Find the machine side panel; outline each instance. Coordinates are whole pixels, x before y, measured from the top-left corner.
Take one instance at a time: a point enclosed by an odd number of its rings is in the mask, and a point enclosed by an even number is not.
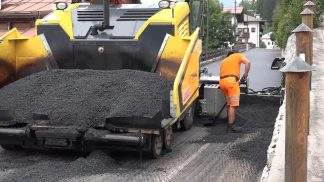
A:
[[[51,57],[50,50],[46,48],[44,40],[43,41],[42,36],[38,36],[27,38],[23,36],[15,29],[13,29],[1,38],[4,40],[0,43],[0,87],[10,83],[18,79],[40,71],[47,70],[56,66],[55,61]]]
[[[37,35],[44,34],[55,59],[60,69],[61,68],[74,68],[73,58],[72,51],[72,47],[70,43],[70,39],[66,32],[62,29],[60,25],[56,24],[51,24],[45,25],[47,24],[42,24],[37,26]]]
[[[197,28],[195,32],[192,34],[190,43],[187,49],[174,83],[173,94],[173,99],[174,103],[177,107],[177,115],[178,117],[185,112],[198,97],[199,95],[198,89],[199,87],[199,62],[201,51],[201,41],[198,36],[199,36],[199,28]]]
[[[123,41],[119,42],[113,41],[75,41],[73,47],[75,64],[76,68],[81,69],[111,70],[126,69],[135,69],[142,70],[145,68],[141,62],[140,58],[136,56],[138,51],[140,51],[138,47],[138,41],[129,40],[127,41]]]
[[[181,80],[180,87],[179,91],[180,95],[179,97],[180,101],[181,110],[183,110],[189,106],[190,106],[193,101],[199,96],[198,87],[199,89],[199,62],[201,46],[201,42],[202,41],[198,40],[194,47],[193,51],[190,54],[189,60],[186,66],[186,68]]]
[[[141,49],[140,56],[143,57],[143,64],[148,66],[146,67],[150,68],[146,71],[151,71],[152,67],[155,65],[156,61],[158,58],[158,53],[160,49],[163,44],[164,39],[167,34],[174,35],[174,26],[170,24],[153,24],[148,26],[140,37],[139,40],[141,45]]]
[[[177,2],[177,6],[172,10],[173,9],[164,9],[158,12],[153,16],[146,21],[143,26],[139,29],[135,35],[135,39],[138,39],[147,28],[149,26],[152,24],[164,23],[168,23],[174,25],[174,29],[173,31],[178,35],[173,35],[175,36],[179,36],[180,34],[178,33],[181,28],[182,26],[178,27],[182,22],[183,24],[184,20],[188,18],[189,11],[189,7],[187,2]],[[183,28],[185,28],[183,30],[187,27],[185,26],[182,27]]]
[[[184,40],[180,38],[171,36],[167,36],[166,44],[165,45],[162,53],[158,61],[157,66],[155,70],[155,72],[161,75],[170,80],[174,80],[177,74],[183,58],[185,54],[189,44],[189,40]]]
[[[72,11],[77,8],[78,8],[79,4],[80,3],[74,3],[76,4],[71,4],[67,9],[63,11],[61,10],[55,10],[51,13],[42,19],[40,19],[36,20],[36,27],[38,27],[41,25],[59,25],[63,30],[69,37],[71,39],[75,38],[74,37],[73,32]]]
[[[93,69],[106,70],[129,69],[141,70],[146,71],[150,71],[155,64],[158,56],[158,53],[163,43],[164,38],[166,34],[173,34],[174,27],[171,25],[150,25],[146,29],[141,36],[139,40],[129,39],[80,39],[72,41],[73,46],[75,67],[81,69]]]
[[[15,49],[15,43],[14,41],[10,41],[7,39],[17,37],[18,32],[17,29],[13,29],[0,38],[2,41],[0,44],[0,88],[7,84],[14,81],[16,79],[15,70],[16,70],[15,57],[16,52]]]

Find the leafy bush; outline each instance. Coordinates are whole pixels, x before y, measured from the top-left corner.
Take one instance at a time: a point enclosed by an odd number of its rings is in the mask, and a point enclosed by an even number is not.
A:
[[[304,9],[303,5],[305,4],[305,0],[277,0],[277,7],[274,13],[273,18],[273,29],[275,34],[276,40],[277,45],[281,48],[285,48],[288,39],[292,32],[297,26],[301,24],[301,16],[300,14]],[[316,0],[316,8],[314,12],[315,13],[314,24],[314,28],[318,27],[320,23],[321,19],[320,18],[321,16],[324,12],[324,0]]]
[[[258,47],[262,48],[266,48],[266,46],[264,42],[260,41],[260,46]]]

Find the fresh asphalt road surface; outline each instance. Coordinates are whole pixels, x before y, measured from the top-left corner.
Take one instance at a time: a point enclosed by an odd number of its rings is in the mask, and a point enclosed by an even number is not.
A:
[[[259,48],[255,48],[243,53],[251,62],[251,67],[249,75],[249,88],[253,89],[255,91],[259,91],[267,87],[276,87],[280,86],[281,78],[281,72],[278,71],[280,70],[271,70],[271,66],[272,62],[276,57],[280,57],[280,50],[264,49]],[[203,67],[208,67],[208,71],[214,75],[219,75],[219,69],[220,61],[217,61]],[[243,75],[244,71],[244,67],[242,64],[241,69],[241,75]]]
[[[175,182],[193,181],[230,182],[250,182],[259,181],[263,169],[266,164],[267,150],[271,140],[274,124],[278,113],[279,103],[279,99],[271,97],[249,96],[243,95],[241,99],[241,104],[237,114],[237,124],[243,127],[243,133],[226,133],[226,121],[217,121],[215,126],[211,127],[204,126],[204,123],[212,121],[208,118],[195,118],[194,125],[189,131],[182,132],[174,130],[172,151],[163,155],[161,159],[147,159],[139,160],[139,152],[119,152],[109,153],[105,151],[95,151],[87,155],[82,155],[68,152],[46,151],[33,151],[29,150],[9,151],[3,150],[0,146],[0,181],[12,182],[63,181],[89,181],[93,182],[120,181],[127,182],[131,181],[150,182],[164,182],[168,181]],[[278,53],[265,50],[254,49],[245,54],[254,62],[257,60],[266,60],[261,55],[257,56],[259,50],[264,56],[271,57]],[[257,64],[253,63],[253,69],[255,69]],[[251,59],[257,57],[260,59]]]

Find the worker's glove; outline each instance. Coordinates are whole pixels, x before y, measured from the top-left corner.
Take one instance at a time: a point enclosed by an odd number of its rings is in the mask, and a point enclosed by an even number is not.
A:
[[[247,82],[244,75],[240,78],[239,83],[242,84],[243,84]]]
[[[208,67],[203,68],[201,71],[200,69],[200,74],[207,74],[208,72]]]

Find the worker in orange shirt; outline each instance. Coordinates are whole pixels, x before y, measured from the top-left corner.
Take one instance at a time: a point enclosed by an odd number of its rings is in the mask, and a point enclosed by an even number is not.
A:
[[[245,69],[243,77],[243,79],[247,80],[250,67],[251,63],[250,62],[245,56],[241,54],[236,51],[230,51],[227,55],[227,57],[221,62],[220,67],[220,80],[219,82],[220,88],[222,92],[226,99],[227,105],[227,113],[228,119],[227,128],[227,132],[242,132],[241,128],[237,127],[234,126],[235,118],[236,114],[236,110],[239,105],[240,97],[240,88],[239,84],[240,72],[241,63],[245,65]]]

